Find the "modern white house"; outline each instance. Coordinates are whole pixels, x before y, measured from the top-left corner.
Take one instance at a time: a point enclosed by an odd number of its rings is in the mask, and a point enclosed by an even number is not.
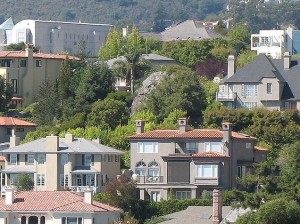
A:
[[[88,190],[83,193],[77,193],[65,191],[47,191],[39,192],[33,191],[15,192],[15,188],[6,188],[7,193],[5,197],[0,199],[0,224],[111,224],[115,221],[119,220],[122,210],[93,200],[92,197],[92,191]]]
[[[114,26],[107,24],[99,24],[75,22],[50,21],[40,20],[29,20],[22,20],[12,27],[10,32],[0,34],[0,40],[3,39],[5,44],[18,43],[22,42],[32,44],[40,49],[41,51],[49,53],[58,53],[67,52],[71,55],[75,55],[79,52],[83,41],[86,48],[86,52],[92,57],[96,57],[98,54],[99,48],[105,43],[108,32]]]

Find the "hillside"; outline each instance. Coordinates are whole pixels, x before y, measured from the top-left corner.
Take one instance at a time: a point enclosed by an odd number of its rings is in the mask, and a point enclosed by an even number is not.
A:
[[[109,23],[120,27],[130,23],[134,23],[140,28],[146,30],[150,30],[155,23],[159,27],[168,25],[174,21],[182,21],[188,19],[203,19],[209,15],[215,15],[224,9],[225,0],[150,0],[68,0],[38,0],[3,0],[1,3],[0,18],[0,23],[11,16],[15,23],[21,20],[26,19],[56,20],[67,21],[78,21],[96,23]]]

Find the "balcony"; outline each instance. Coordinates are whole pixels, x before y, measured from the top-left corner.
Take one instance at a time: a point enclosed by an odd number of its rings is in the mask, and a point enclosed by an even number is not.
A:
[[[236,92],[227,93],[225,92],[217,92],[216,95],[216,100],[219,101],[236,101],[237,97],[237,96]]]
[[[218,186],[219,184],[219,178],[210,178],[204,177],[206,178],[195,178],[195,185],[201,185],[201,186],[205,185],[214,186]]]
[[[156,184],[163,183],[163,176],[138,176],[137,179],[137,184]]]
[[[89,189],[93,189],[93,192],[94,194],[99,192],[99,187],[91,186],[71,186],[70,189],[70,191],[75,192],[84,192],[84,191]]]

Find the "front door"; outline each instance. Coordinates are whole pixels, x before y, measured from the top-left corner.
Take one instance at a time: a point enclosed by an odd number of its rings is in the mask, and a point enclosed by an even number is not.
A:
[[[76,175],[76,185],[78,186],[82,186],[82,175]]]

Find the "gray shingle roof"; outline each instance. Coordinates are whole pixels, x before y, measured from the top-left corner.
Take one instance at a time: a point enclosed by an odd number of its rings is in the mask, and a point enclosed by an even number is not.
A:
[[[75,138],[73,142],[69,143],[65,142],[65,138],[59,138],[59,148],[58,153],[82,153],[105,154],[117,154],[119,155],[123,153],[119,150],[100,144],[97,143],[93,141],[87,140],[83,138]],[[16,146],[2,151],[3,154],[12,153],[46,153],[46,138],[42,138],[37,140]]]

